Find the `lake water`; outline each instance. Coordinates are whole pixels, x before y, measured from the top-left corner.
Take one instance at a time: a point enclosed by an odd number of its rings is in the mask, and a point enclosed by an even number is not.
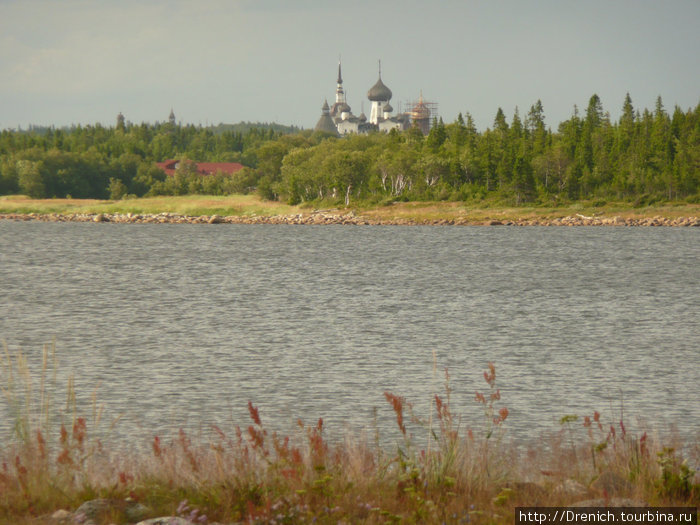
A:
[[[105,407],[104,421],[122,415],[111,436],[145,442],[155,434],[167,434],[181,426],[206,429],[212,423],[226,427],[249,424],[246,408],[248,400],[259,406],[264,423],[283,430],[293,428],[297,417],[311,423],[322,416],[331,435],[342,436],[346,429],[373,431],[374,414],[382,436],[397,436],[396,421],[382,393],[387,390],[408,397],[418,414],[427,418],[431,396],[443,389],[443,367],[450,369],[453,409],[462,416],[462,427],[480,427],[483,417],[473,393],[486,388],[482,373],[490,360],[496,364],[503,405],[509,407],[508,431],[516,440],[531,439],[556,428],[562,415],[603,413],[605,421],[617,421],[622,410],[630,428],[639,423],[664,433],[674,424],[682,436],[696,440],[700,429],[700,228],[386,227],[255,225],[155,225],[19,222],[0,221],[0,336],[12,352],[22,348],[35,372],[40,368],[42,344],[55,341],[59,365],[54,397],[57,412],[64,407],[67,377],[74,374],[80,407],[89,415],[92,391]],[[7,436],[12,424],[6,399],[0,398],[0,436]]]

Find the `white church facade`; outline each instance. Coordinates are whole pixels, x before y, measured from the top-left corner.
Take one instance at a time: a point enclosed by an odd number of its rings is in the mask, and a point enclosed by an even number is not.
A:
[[[360,134],[378,130],[388,133],[391,129],[404,130],[411,126],[411,119],[409,114],[405,113],[393,114],[394,110],[390,103],[393,93],[383,82],[381,76],[381,63],[380,65],[378,81],[368,90],[367,97],[371,103],[370,118],[368,119],[363,111],[359,116],[355,116],[347,102],[343,86],[341,67],[340,61],[338,67],[338,74],[335,101],[332,106],[328,106],[327,100],[324,104],[321,117],[316,125],[315,130],[333,133],[333,125],[337,135],[343,136],[353,133]]]

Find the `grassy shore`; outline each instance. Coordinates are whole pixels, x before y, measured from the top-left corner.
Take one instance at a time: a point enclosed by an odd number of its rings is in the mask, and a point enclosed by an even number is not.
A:
[[[429,414],[415,414],[410,399],[385,391],[385,399],[394,410],[397,446],[382,449],[375,441],[349,436],[339,442],[327,441],[322,418],[312,424],[299,423],[297,431],[286,436],[267,430],[264,417],[252,402],[248,402],[249,421],[227,430],[212,426],[210,435],[194,439],[182,430],[175,436],[153,436],[147,452],[121,454],[92,436],[92,425],[98,425],[99,411],[88,418],[68,409],[50,426],[52,408],[46,398],[44,386],[51,376],[50,353],[46,348],[43,369],[33,384],[24,357],[5,355],[0,362],[0,387],[15,419],[15,438],[0,447],[0,523],[57,523],[57,510],[66,522],[131,523],[151,517],[178,516],[197,523],[512,523],[516,506],[599,505],[699,506],[700,479],[688,464],[698,465],[699,443],[682,444],[647,433],[629,434],[623,421],[605,421],[598,412],[579,416],[567,415],[561,418],[561,428],[540,444],[521,449],[508,444],[508,400],[502,400],[492,363],[483,373],[483,389],[475,394],[474,402],[483,408],[484,419],[476,428],[464,428],[451,409],[449,379],[446,373],[445,392],[434,394]],[[409,428],[421,428],[428,440],[418,446]]]
[[[552,219],[580,215],[590,217],[619,217],[623,219],[696,217],[700,216],[700,204],[679,203],[666,203],[647,206],[635,206],[630,203],[605,203],[584,201],[562,206],[533,206],[509,207],[491,203],[427,202],[397,202],[387,205],[334,208],[338,212],[352,211],[356,214],[370,219],[426,221],[467,219],[476,223],[491,220],[510,221],[537,219]],[[173,197],[154,197],[113,201],[85,199],[32,199],[22,196],[0,196],[0,213],[29,214],[52,214],[110,213],[155,214],[166,212],[187,215],[253,216],[304,215],[310,214],[317,208],[306,205],[292,206],[277,202],[263,200],[253,195],[209,196],[192,195]]]
[[[172,197],[155,197],[120,200],[70,199],[32,199],[22,196],[0,196],[0,213],[43,214],[57,213],[64,214],[88,214],[111,213],[156,214],[165,212],[186,215],[234,215],[288,215],[301,213],[299,208],[272,201],[264,201],[252,195],[212,196],[191,195]]]

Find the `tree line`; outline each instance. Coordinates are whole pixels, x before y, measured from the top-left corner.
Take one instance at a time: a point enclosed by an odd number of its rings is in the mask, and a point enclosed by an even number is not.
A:
[[[169,124],[120,124],[112,128],[100,125],[74,126],[68,129],[32,128],[27,131],[3,130],[0,134],[0,194],[22,193],[35,198],[69,197],[80,198],[119,198],[130,195],[136,196],[191,193],[211,191],[221,193],[223,183],[229,182],[218,176],[208,178],[190,176],[184,188],[179,176],[177,181],[165,175],[154,163],[170,159],[186,159],[203,162],[239,162],[254,169],[257,163],[255,152],[258,145],[275,140],[288,133],[290,128],[268,125],[243,123],[225,128],[219,126],[212,128]]]
[[[700,202],[700,105],[685,111],[676,106],[670,115],[658,97],[654,110],[636,110],[629,95],[624,98],[620,119],[613,123],[597,95],[592,95],[583,114],[575,107],[572,116],[553,129],[546,124],[542,103],[538,100],[523,117],[517,108],[510,120],[499,107],[491,127],[478,132],[470,114],[460,115],[449,125],[437,119],[425,137],[416,127],[403,132],[377,133],[337,138],[324,133],[250,126],[243,131],[167,124],[76,127],[68,130],[3,131],[0,135],[0,193],[23,193],[34,197],[121,198],[125,196],[242,193],[256,192],[265,198],[282,200],[294,204],[306,202],[350,203],[401,200],[423,200],[496,201],[510,204],[571,202],[582,199],[607,200],[630,200],[644,205],[661,199]],[[247,167],[233,176],[201,176],[184,169],[169,178],[153,163],[171,158],[216,162],[239,162]]]

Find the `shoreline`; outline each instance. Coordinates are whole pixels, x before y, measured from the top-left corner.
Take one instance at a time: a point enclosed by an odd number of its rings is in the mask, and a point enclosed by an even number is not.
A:
[[[639,218],[588,216],[579,214],[554,218],[525,218],[510,220],[487,219],[483,220],[464,217],[445,219],[376,218],[356,214],[352,211],[345,213],[330,213],[323,211],[316,211],[303,214],[277,215],[188,215],[166,212],[154,214],[114,213],[0,213],[0,221],[79,222],[144,224],[258,224],[323,225],[388,226],[569,226],[683,227],[700,227],[700,217],[693,216],[672,218],[659,216]]]

